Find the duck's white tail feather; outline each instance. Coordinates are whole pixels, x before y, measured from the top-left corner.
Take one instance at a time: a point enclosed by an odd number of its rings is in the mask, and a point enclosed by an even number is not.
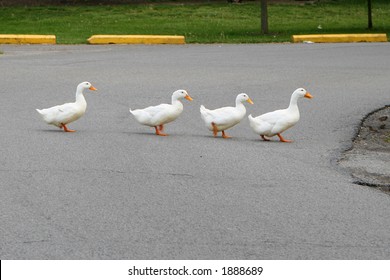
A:
[[[253,130],[256,131],[256,129],[258,125],[259,124],[255,121],[259,121],[259,120],[255,118],[250,114],[248,117],[250,128],[251,126]]]
[[[150,121],[151,117],[150,114],[143,110],[138,109],[132,110],[130,109],[129,111],[135,118],[139,123],[146,125],[150,125]]]
[[[200,108],[201,117],[205,122],[208,116],[209,116],[209,112],[210,110],[206,108],[202,105],[201,104]]]
[[[49,109],[37,109],[35,110],[39,113],[45,123],[50,124],[60,127],[60,122],[57,121],[55,117],[55,115],[51,114]]]
[[[38,112],[45,122],[49,123],[50,121],[50,120],[45,111],[47,110],[45,109],[36,109],[37,113]]]
[[[254,125],[255,125],[255,124],[258,119],[255,118],[257,117],[253,117],[250,113],[248,116],[248,119],[251,126]]]
[[[211,111],[212,110],[210,110],[206,108],[202,105],[200,107],[200,112],[203,114],[209,115]]]
[[[129,112],[136,117],[140,115],[143,115],[144,114],[143,110],[137,109],[133,110],[129,109]]]

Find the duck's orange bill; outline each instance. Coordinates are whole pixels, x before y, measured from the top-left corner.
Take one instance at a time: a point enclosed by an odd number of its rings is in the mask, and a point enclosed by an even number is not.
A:
[[[89,89],[94,91],[98,90],[94,87],[92,85]]]
[[[309,98],[309,99],[313,98],[313,97],[308,91],[304,96],[305,98]]]
[[[190,101],[194,100],[187,94],[185,97],[185,99],[189,100]]]
[[[254,104],[252,100],[249,98],[248,98],[247,102],[251,104]]]

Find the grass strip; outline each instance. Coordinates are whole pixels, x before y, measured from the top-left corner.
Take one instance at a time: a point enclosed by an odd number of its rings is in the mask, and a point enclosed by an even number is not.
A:
[[[184,4],[170,3],[135,4],[129,5],[102,5],[96,6],[86,5],[64,6],[6,7],[0,8],[0,34],[56,34],[58,44],[74,44],[87,43],[87,38],[95,34],[108,34],[119,35],[123,34],[146,35],[185,35],[187,43],[256,43],[289,42],[294,34],[386,33],[390,38],[390,1],[380,1],[373,6],[374,29],[367,31],[367,6],[365,0],[321,1],[314,4],[269,4],[269,26],[270,34],[264,35],[260,33],[260,2],[246,2],[236,5],[221,2],[215,3],[208,2],[204,3],[198,2]]]

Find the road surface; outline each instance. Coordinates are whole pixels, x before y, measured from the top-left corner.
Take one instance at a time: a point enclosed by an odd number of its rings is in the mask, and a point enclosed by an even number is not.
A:
[[[370,187],[355,185],[350,175],[336,164],[341,153],[350,146],[361,119],[371,111],[389,104],[390,48],[387,43],[355,44],[279,44],[154,46],[126,45],[91,46],[86,45],[26,46],[2,45],[0,59],[1,128],[0,197],[0,259],[390,259],[390,196]],[[247,119],[228,131],[232,139],[213,138],[201,120],[199,110],[201,103],[208,108],[232,106],[238,93],[245,92],[254,100],[254,105],[247,104],[247,113],[256,116],[262,113],[287,107],[292,92],[299,87],[307,89],[315,98],[299,100],[301,121],[283,135],[294,143],[265,142],[252,132]],[[139,125],[127,110],[169,102],[175,89],[186,89],[193,98],[192,102],[184,100],[184,112],[176,121],[166,126],[167,137],[156,136],[153,129]],[[87,80],[97,88],[97,92],[86,92],[88,107],[85,117],[68,126],[76,133],[66,133],[45,124],[35,110],[73,101],[77,84]]]

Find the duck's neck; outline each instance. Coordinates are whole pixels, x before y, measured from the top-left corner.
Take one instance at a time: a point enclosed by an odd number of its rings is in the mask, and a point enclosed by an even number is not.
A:
[[[83,94],[83,89],[77,88],[76,95],[76,102],[77,104],[81,104],[86,106],[86,102],[85,98]]]
[[[173,96],[172,97],[172,105],[183,108],[183,104],[182,103],[177,97]]]
[[[298,100],[299,98],[297,94],[293,93],[291,97],[290,102],[288,109],[290,111],[299,111],[298,106]]]
[[[243,103],[239,100],[236,100],[236,109],[240,110],[241,111],[245,114],[246,112],[246,108]]]

